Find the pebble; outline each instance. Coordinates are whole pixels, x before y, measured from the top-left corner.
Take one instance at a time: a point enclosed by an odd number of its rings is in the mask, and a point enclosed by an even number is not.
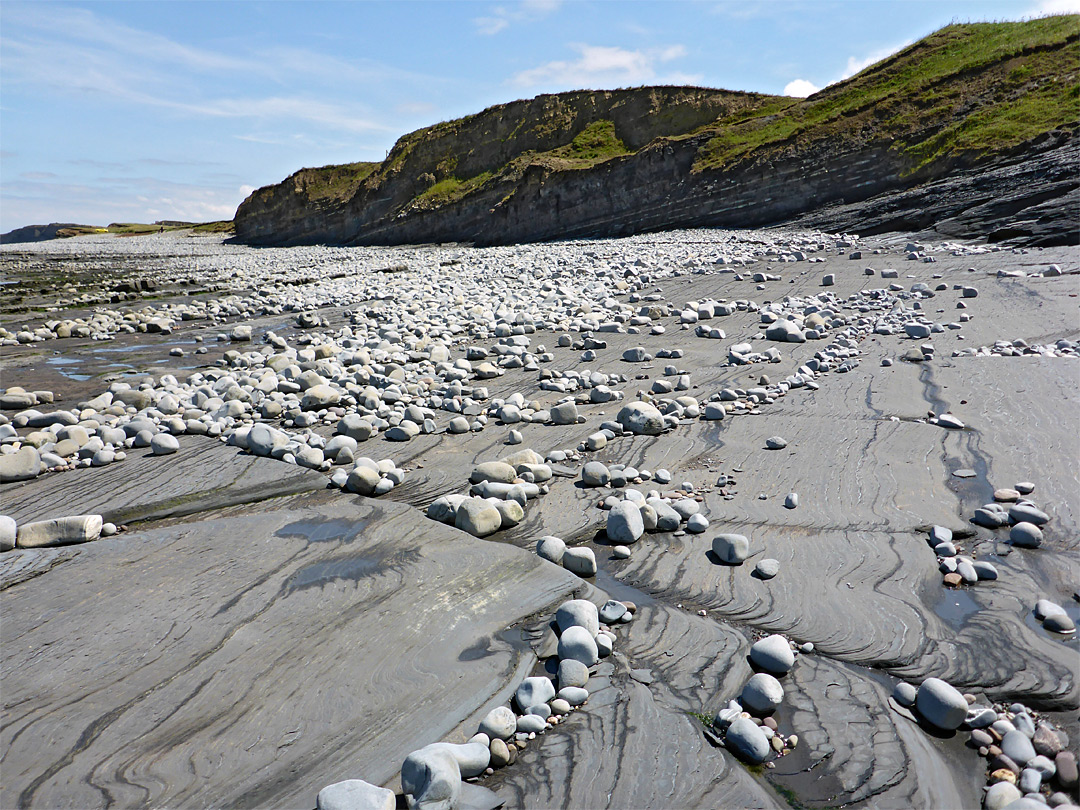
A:
[[[582,687],[588,686],[589,674],[588,667],[580,661],[573,659],[567,658],[559,661],[558,674],[558,681],[560,688],[569,686]],[[554,690],[551,698],[555,697]]]
[[[581,662],[587,667],[595,666],[599,659],[599,654],[594,635],[583,627],[573,626],[563,631],[558,644],[558,654],[560,659],[570,658]],[[566,696],[560,693],[560,697],[566,698]]]
[[[785,508],[790,509],[796,509],[799,505],[799,496],[796,492],[791,492],[786,495],[784,503]]]
[[[562,562],[565,569],[582,577],[591,577],[597,574],[597,564],[593,550],[586,547],[567,548],[563,556]]]
[[[176,453],[179,449],[179,443],[175,436],[167,433],[159,433],[154,435],[150,442],[150,447],[152,455],[166,455]]]
[[[550,679],[538,676],[525,678],[515,692],[515,700],[522,711],[526,712],[532,707],[539,704],[546,704],[555,697],[555,689]]]
[[[103,525],[102,516],[93,514],[59,518],[18,524],[16,532],[16,547],[21,548],[35,548],[77,544],[95,541],[99,538]]]
[[[393,791],[358,779],[350,779],[324,787],[317,795],[317,810],[394,810],[396,806],[396,797]]]
[[[587,690],[581,687],[567,686],[560,689],[558,693],[558,698],[566,702],[571,707],[577,707],[582,705],[587,701],[589,694]]]
[[[1011,527],[1009,538],[1011,543],[1016,546],[1023,548],[1037,548],[1042,544],[1043,534],[1040,528],[1036,524],[1025,522],[1020,522]]]
[[[764,580],[772,579],[778,575],[780,568],[779,561],[770,558],[766,558],[758,562],[755,567],[755,574],[760,578]]]
[[[757,673],[750,678],[744,687],[740,696],[740,703],[749,710],[762,714],[772,713],[783,702],[784,692],[782,685],[775,677],[767,673]]]
[[[562,603],[556,612],[555,621],[561,633],[572,627],[582,627],[589,633],[590,637],[594,637],[600,632],[599,612],[595,604],[588,600],[582,599],[573,599]]]
[[[558,697],[549,704],[552,710],[554,716],[562,716],[567,714],[571,711],[572,707],[566,699]]]
[[[787,639],[783,636],[775,634],[759,640],[750,647],[750,659],[755,665],[764,670],[775,675],[784,675],[794,666],[795,656]]]
[[[606,533],[609,540],[614,543],[621,545],[631,545],[637,542],[644,533],[645,529],[641,511],[637,505],[630,501],[622,501],[609,510],[606,520]]]
[[[498,739],[506,740],[512,737],[517,729],[517,721],[513,711],[508,706],[498,706],[490,711],[479,724],[478,731],[486,735],[493,740]]]
[[[725,744],[733,753],[751,764],[759,764],[765,760],[769,753],[770,747],[769,741],[760,727],[748,718],[738,717],[728,727],[725,736]]]
[[[772,450],[777,450],[785,448],[788,444],[786,440],[779,436],[773,436],[766,439],[766,448]]]
[[[916,707],[920,713],[927,721],[944,730],[955,730],[965,721],[969,705],[960,692],[943,680],[931,677],[926,679],[917,690]]]
[[[544,559],[557,564],[561,564],[566,550],[566,546],[563,540],[554,536],[544,536],[537,541],[536,550],[537,555]]]
[[[624,545],[617,545],[612,550],[612,557],[616,559],[628,559],[631,555],[631,551],[629,547]]]

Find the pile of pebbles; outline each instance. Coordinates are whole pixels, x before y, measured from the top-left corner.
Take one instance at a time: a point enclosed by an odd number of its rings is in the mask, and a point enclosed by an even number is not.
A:
[[[992,581],[998,579],[998,571],[994,565],[987,561],[975,560],[963,554],[963,548],[954,538],[954,532],[946,527],[935,525],[928,532],[928,543],[937,557],[939,569],[943,576],[943,585],[954,588],[963,585],[973,585],[980,581]]]
[[[952,353],[952,357],[966,357],[970,356],[983,357],[989,356],[1004,357],[1034,356],[1055,357],[1080,357],[1080,343],[1066,339],[1060,339],[1054,344],[1041,344],[1032,346],[1022,339],[1017,339],[1012,341],[1001,340],[997,341],[991,346],[973,347],[957,350]]]
[[[1066,635],[1074,633],[1076,629],[1075,623],[1060,604],[1047,599],[1038,599],[1033,610],[1033,615],[1042,625],[1048,631]]]
[[[974,510],[971,523],[984,528],[995,530],[1006,526],[1010,527],[1009,542],[1016,547],[1033,549],[1041,546],[1043,539],[1042,527],[1050,522],[1050,517],[1033,502],[1025,496],[1034,491],[1034,484],[1027,482],[1020,482],[1009,488],[995,489],[993,502],[985,504]]]
[[[928,678],[918,687],[906,682],[897,683],[889,703],[895,710],[911,719],[920,718],[936,728],[946,732],[966,729],[969,733],[967,744],[987,760],[985,792],[983,806],[988,810],[1002,810],[1006,807],[1027,807],[1035,805],[1013,803],[1023,798],[1035,802],[1041,807],[1072,807],[1077,794],[1078,780],[1076,754],[1069,749],[1070,741],[1066,733],[1022,703],[983,705],[974,694],[963,694],[953,686],[938,678]]]
[[[519,684],[510,703],[492,708],[482,719],[475,734],[462,744],[435,742],[408,754],[401,768],[401,784],[409,808],[453,808],[464,806],[496,807],[502,803],[476,781],[514,763],[531,742],[588,702],[588,680],[601,660],[612,654],[616,637],[611,627],[631,621],[637,608],[633,604],[610,600],[599,608],[589,600],[575,599],[564,602],[558,609],[551,627],[557,660],[555,680],[545,675],[527,677]],[[396,805],[393,792],[359,780],[348,780],[323,788],[317,799],[318,810],[389,810]]]
[[[523,449],[496,461],[483,462],[475,466],[469,478],[471,486],[469,495],[453,493],[438,497],[426,509],[427,517],[463,530],[476,537],[486,537],[498,531],[518,525],[524,518],[527,502],[548,492],[553,473],[551,468],[540,455],[529,449]]]
[[[797,652],[812,652],[813,644],[795,645],[782,635],[774,634],[756,641],[750,648],[750,662],[757,671],[745,684],[738,699],[731,700],[726,707],[717,712],[707,732],[715,743],[725,747],[741,759],[752,765],[761,764],[771,757],[788,755],[798,744],[800,738],[795,734],[785,735],[780,733],[778,726],[772,715],[783,702],[784,690],[779,679],[788,674],[795,664]]]

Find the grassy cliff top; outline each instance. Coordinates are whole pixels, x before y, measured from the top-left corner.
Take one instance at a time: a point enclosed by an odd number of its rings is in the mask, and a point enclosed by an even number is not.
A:
[[[915,168],[952,152],[1005,150],[1058,127],[1075,127],[1080,119],[1080,51],[1076,48],[1080,25],[1080,15],[1062,15],[1015,23],[983,23],[950,25],[861,72],[804,100],[785,100],[767,108],[715,122],[715,135],[700,152],[696,170],[722,168],[754,153],[772,157],[787,147],[822,140],[894,140],[915,159]]]

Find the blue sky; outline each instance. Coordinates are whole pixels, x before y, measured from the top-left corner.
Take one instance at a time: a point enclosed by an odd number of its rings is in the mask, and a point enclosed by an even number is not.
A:
[[[0,230],[53,221],[105,224],[116,221],[228,219],[252,188],[278,181],[301,167],[383,158],[398,137],[414,129],[478,111],[492,104],[569,89],[681,84],[803,95],[845,77],[953,20],[1015,19],[1080,8],[1080,0],[864,0],[860,2],[765,2],[526,0],[522,2],[115,2],[69,3],[0,1]]]

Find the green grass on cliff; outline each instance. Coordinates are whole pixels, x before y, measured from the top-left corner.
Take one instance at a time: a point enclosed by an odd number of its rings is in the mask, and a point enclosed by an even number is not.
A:
[[[551,157],[564,159],[578,165],[591,166],[608,159],[628,154],[631,152],[616,134],[614,122],[609,120],[600,120],[591,124],[575,137],[569,145],[547,152]]]
[[[417,199],[429,205],[444,204],[461,198],[486,184],[492,176],[492,172],[484,172],[471,178],[463,179],[452,176],[437,182],[418,195]]]
[[[779,102],[752,113],[717,121],[714,135],[700,152],[694,170],[721,169],[752,156],[770,159],[789,149],[828,139],[839,147],[844,142],[893,140],[912,160],[914,169],[952,153],[1007,149],[1057,127],[1075,127],[1080,116],[1077,100],[1079,15],[1063,15],[1016,23],[983,23],[948,26],[853,77],[801,101]]]

